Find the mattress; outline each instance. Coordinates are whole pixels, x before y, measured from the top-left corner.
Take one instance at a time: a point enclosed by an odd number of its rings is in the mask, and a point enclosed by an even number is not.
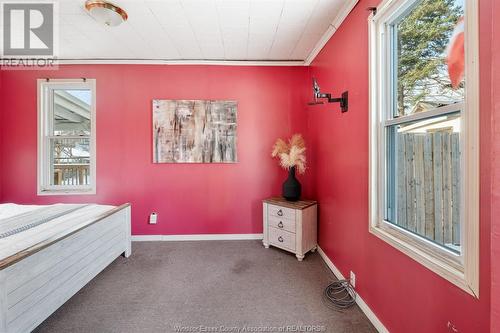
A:
[[[0,204],[0,220],[7,218],[37,209],[38,208],[42,207],[43,206],[35,205],[22,205],[11,203],[7,203],[5,204]]]
[[[81,204],[78,205],[74,204],[57,204],[49,206],[31,206],[25,210],[22,206],[11,208],[12,211],[17,210],[18,213],[5,218],[0,217],[0,239],[5,238],[48,222],[82,208],[86,206]]]

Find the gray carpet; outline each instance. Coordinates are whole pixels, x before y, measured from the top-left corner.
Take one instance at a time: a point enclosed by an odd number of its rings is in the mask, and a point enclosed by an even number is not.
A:
[[[274,248],[265,249],[260,241],[205,241],[201,242],[134,242],[131,258],[119,257],[107,268],[37,328],[35,332],[122,332],[199,332],[208,331],[243,332],[244,328],[258,332],[277,332],[282,326],[299,325],[296,329],[311,329],[310,325],[319,332],[375,332],[374,328],[357,306],[341,312],[327,307],[322,299],[323,288],[335,279],[317,253],[307,255],[303,262],[298,262],[294,255]]]

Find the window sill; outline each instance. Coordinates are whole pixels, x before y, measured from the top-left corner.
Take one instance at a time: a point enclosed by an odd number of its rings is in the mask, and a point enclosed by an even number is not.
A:
[[[80,195],[93,195],[97,194],[95,189],[83,190],[55,190],[49,189],[51,190],[38,190],[37,195],[40,196],[61,196]]]
[[[397,249],[435,273],[452,283],[474,297],[479,298],[479,294],[475,292],[467,280],[463,270],[459,269],[453,265],[450,265],[448,262],[437,255],[432,255],[423,250],[424,245],[420,246],[412,244],[401,239],[392,233],[387,231],[380,227],[370,225],[369,229],[371,233]]]

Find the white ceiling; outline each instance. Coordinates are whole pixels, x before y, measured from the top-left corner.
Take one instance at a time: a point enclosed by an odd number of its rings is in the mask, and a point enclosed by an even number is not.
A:
[[[126,10],[129,16],[128,21],[117,27],[107,27],[96,22],[87,14],[83,7],[85,0],[59,0],[59,58],[63,59],[160,60],[224,60],[285,61],[310,61],[322,47],[357,1],[349,0],[118,0],[112,1]]]

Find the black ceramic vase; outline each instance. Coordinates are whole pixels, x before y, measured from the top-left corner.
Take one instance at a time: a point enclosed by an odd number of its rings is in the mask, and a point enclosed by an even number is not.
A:
[[[285,182],[283,183],[282,190],[282,195],[286,200],[291,201],[296,201],[300,199],[301,191],[301,185],[295,176],[295,167],[293,167],[289,169],[289,175]]]

